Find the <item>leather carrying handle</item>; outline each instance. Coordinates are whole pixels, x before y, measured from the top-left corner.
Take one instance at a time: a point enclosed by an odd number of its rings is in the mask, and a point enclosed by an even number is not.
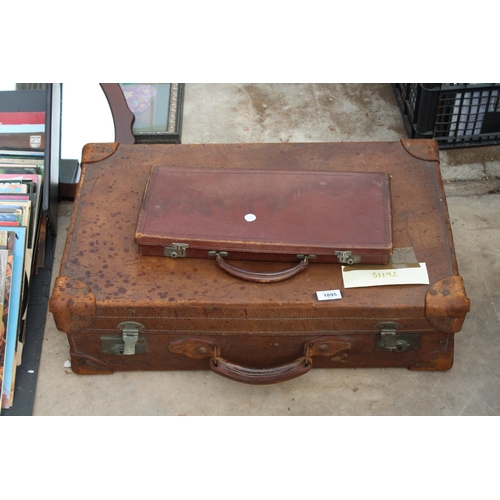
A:
[[[216,261],[220,268],[232,275],[243,280],[261,283],[272,283],[282,281],[290,278],[304,271],[308,265],[308,260],[306,256],[300,263],[293,267],[282,271],[274,272],[258,272],[246,270],[227,263],[220,254],[217,254]]]
[[[308,372],[312,367],[312,362],[310,358],[304,356],[290,363],[276,367],[259,369],[245,367],[231,363],[219,357],[210,360],[209,365],[214,372],[220,375],[235,381],[256,385],[272,384],[289,380],[300,376]]]
[[[324,336],[316,338],[305,343],[303,347],[303,355],[295,360],[276,367],[264,368],[254,368],[244,367],[228,361],[221,357],[220,349],[217,345],[207,340],[194,338],[178,340],[171,343],[168,348],[171,353],[183,355],[196,360],[208,359],[210,369],[220,375],[235,381],[251,384],[271,384],[293,379],[307,373],[313,366],[312,357],[316,356],[323,357],[332,357],[348,351],[352,346],[350,342],[339,340],[335,337]]]

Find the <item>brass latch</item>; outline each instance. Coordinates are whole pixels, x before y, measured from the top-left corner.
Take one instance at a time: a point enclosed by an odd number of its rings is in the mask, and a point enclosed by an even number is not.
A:
[[[188,244],[174,243],[172,243],[172,245],[168,247],[164,247],[164,256],[174,258],[182,258],[186,257],[186,249],[188,248]]]
[[[350,265],[361,262],[361,256],[356,255],[352,255],[352,251],[335,251],[335,255],[337,256],[340,263]]]

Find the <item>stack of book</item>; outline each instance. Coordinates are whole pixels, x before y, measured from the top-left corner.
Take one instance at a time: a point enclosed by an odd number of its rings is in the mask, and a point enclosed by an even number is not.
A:
[[[40,232],[42,188],[44,173],[43,138],[44,128],[44,113],[0,113],[0,306],[2,313],[2,321],[0,327],[0,375],[1,409],[8,409],[13,405],[16,370],[21,361],[23,332],[26,317],[27,291],[31,275],[35,268],[35,256]],[[23,123],[30,114],[30,120],[43,123]]]

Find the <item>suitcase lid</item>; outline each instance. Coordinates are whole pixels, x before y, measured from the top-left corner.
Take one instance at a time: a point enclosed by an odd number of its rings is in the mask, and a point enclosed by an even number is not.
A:
[[[237,251],[269,254],[269,260],[273,260],[272,254],[302,254],[335,255],[335,251],[351,250],[361,255],[377,256],[387,260],[392,252],[392,229],[390,179],[389,174],[376,172],[346,172],[190,168],[154,166],[151,170],[140,210],[135,237],[140,246],[169,246],[175,243],[186,244],[192,249],[201,249],[209,251]]]
[[[60,281],[54,287],[59,299],[52,302],[51,308],[60,330],[96,337],[101,328],[118,335],[117,325],[124,321],[138,321],[150,328],[189,335],[195,331],[202,336],[227,332],[236,335],[252,335],[258,332],[273,335],[306,332],[314,334],[374,333],[374,327],[381,322],[392,321],[403,326],[397,333],[412,332],[434,333],[436,323],[442,331],[457,332],[469,307],[465,294],[439,289],[441,283],[450,288],[459,277],[450,221],[439,166],[439,150],[435,141],[406,139],[398,142],[376,143],[185,144],[179,145],[151,144],[93,144],[85,146],[82,164],[82,174],[60,269]],[[391,174],[393,241],[396,248],[412,247],[418,261],[426,263],[431,285],[399,285],[344,289],[340,265],[334,264],[310,265],[308,269],[294,278],[268,286],[239,280],[220,270],[213,261],[200,259],[173,259],[161,257],[141,257],[134,239],[137,218],[152,165],[168,165],[191,169],[204,165],[218,170],[223,164],[247,168],[254,164],[294,172],[314,168],[325,172],[382,170]],[[281,262],[249,262],[244,265],[252,270],[273,272],[285,266]],[[316,291],[341,289],[342,300],[318,301]],[[202,318],[202,326],[193,322],[194,318]]]

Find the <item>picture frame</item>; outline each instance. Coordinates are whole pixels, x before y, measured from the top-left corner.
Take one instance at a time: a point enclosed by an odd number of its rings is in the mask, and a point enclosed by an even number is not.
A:
[[[100,84],[105,93],[112,112],[116,131],[120,129],[126,134],[125,129],[129,128],[134,143],[142,144],[165,143],[181,143],[181,131],[184,87],[183,83],[121,83],[117,84]],[[124,102],[127,109],[123,110]],[[133,142],[128,138],[128,142]]]

